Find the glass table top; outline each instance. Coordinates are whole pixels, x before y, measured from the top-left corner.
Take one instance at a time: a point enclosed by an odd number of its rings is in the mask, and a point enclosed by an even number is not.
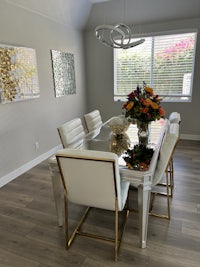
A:
[[[108,123],[107,123],[100,128],[86,135],[83,142],[83,148],[85,149],[103,151],[108,151],[116,153],[119,157],[119,164],[125,166],[126,164],[124,160],[123,159],[124,154],[127,149],[131,149],[135,146],[134,145],[138,144],[138,136],[137,131],[138,133],[137,125],[135,124],[131,124],[125,134],[123,135],[118,136],[112,132],[110,128]],[[159,119],[161,120],[151,122],[150,126],[149,137],[149,142],[148,147],[155,149],[160,137],[161,132],[163,127],[165,123],[165,119]]]

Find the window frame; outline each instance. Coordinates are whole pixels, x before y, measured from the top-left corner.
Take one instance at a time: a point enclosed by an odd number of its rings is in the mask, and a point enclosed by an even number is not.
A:
[[[151,33],[143,35],[141,34],[135,35],[134,34],[132,38],[136,39],[141,38],[145,38],[150,37],[155,38],[159,36],[163,36],[172,35],[177,34],[175,35],[182,34],[193,33],[194,35],[194,48],[192,62],[191,80],[190,87],[190,93],[188,94],[173,94],[169,95],[169,94],[165,95],[159,93],[159,96],[161,96],[163,100],[163,102],[192,102],[193,81],[194,79],[195,58],[196,54],[197,40],[198,30],[196,29],[184,29],[186,30],[167,31],[163,32]],[[126,101],[127,99],[127,95],[117,93],[117,70],[116,55],[116,51],[120,49],[117,49],[119,48],[113,49],[113,60],[114,80],[114,101]],[[152,63],[154,59],[152,56],[154,53],[154,48],[155,47],[151,48],[151,64],[150,73],[151,71],[150,78],[150,82],[149,86],[153,87],[152,83],[152,79],[153,73],[152,75],[153,70]]]

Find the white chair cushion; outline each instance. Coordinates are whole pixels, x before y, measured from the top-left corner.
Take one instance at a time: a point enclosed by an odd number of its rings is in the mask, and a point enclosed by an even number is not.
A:
[[[77,118],[65,123],[58,128],[58,129],[62,143],[64,148],[77,148],[81,146],[83,139],[85,135],[85,132],[80,118]]]
[[[129,186],[130,186],[130,182],[126,181],[122,181],[122,179],[120,184],[121,190],[121,201],[118,201],[119,205],[118,210],[119,208],[119,211],[123,210],[124,206],[125,206],[128,194]]]
[[[177,136],[178,139],[179,136],[179,131],[180,127],[178,123],[171,123],[169,127],[169,133],[173,134]]]
[[[99,110],[95,110],[89,113],[84,115],[84,118],[89,132],[90,132],[100,127],[101,127],[102,123],[101,115],[100,114]]]
[[[180,123],[181,122],[181,118],[180,113],[176,112],[172,112],[169,116],[169,119],[170,123]]]
[[[152,186],[154,186],[159,183],[163,176],[168,165],[170,159],[173,153],[176,143],[178,139],[177,134],[167,133],[164,141],[161,148],[159,157],[153,179]]]
[[[67,188],[67,195],[68,199],[74,203],[99,208],[111,210],[115,210],[115,197],[116,195],[115,188],[117,189],[118,201],[118,209],[121,210],[123,209],[127,196],[130,183],[121,181],[119,173],[118,158],[116,154],[109,152],[96,151],[63,149],[58,151],[56,155],[59,159],[65,179],[65,183]],[[114,176],[116,180],[116,186],[114,186]]]

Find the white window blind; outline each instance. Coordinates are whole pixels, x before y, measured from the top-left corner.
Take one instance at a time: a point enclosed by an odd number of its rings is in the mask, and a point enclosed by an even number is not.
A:
[[[153,87],[155,93],[163,97],[163,100],[170,101],[191,101],[192,93],[192,86],[194,61],[196,42],[196,32],[190,32],[192,33],[187,33],[163,35],[151,37],[146,37],[144,43],[132,48],[126,50],[120,49],[114,49],[114,100],[125,100],[128,93],[129,93],[135,89],[138,83],[142,86],[142,82],[145,81],[147,85]]]

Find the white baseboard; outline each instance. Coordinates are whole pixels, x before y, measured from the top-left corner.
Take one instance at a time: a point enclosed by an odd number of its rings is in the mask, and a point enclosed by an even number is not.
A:
[[[180,137],[180,139],[187,140],[189,140],[200,141],[200,135],[195,135],[181,134]]]
[[[6,175],[1,178],[0,179],[0,188],[15,179],[19,176],[26,172],[35,166],[48,158],[54,154],[57,150],[62,149],[62,145],[58,145],[60,146],[55,147],[52,149],[43,154],[31,161],[25,164],[19,168]]]

